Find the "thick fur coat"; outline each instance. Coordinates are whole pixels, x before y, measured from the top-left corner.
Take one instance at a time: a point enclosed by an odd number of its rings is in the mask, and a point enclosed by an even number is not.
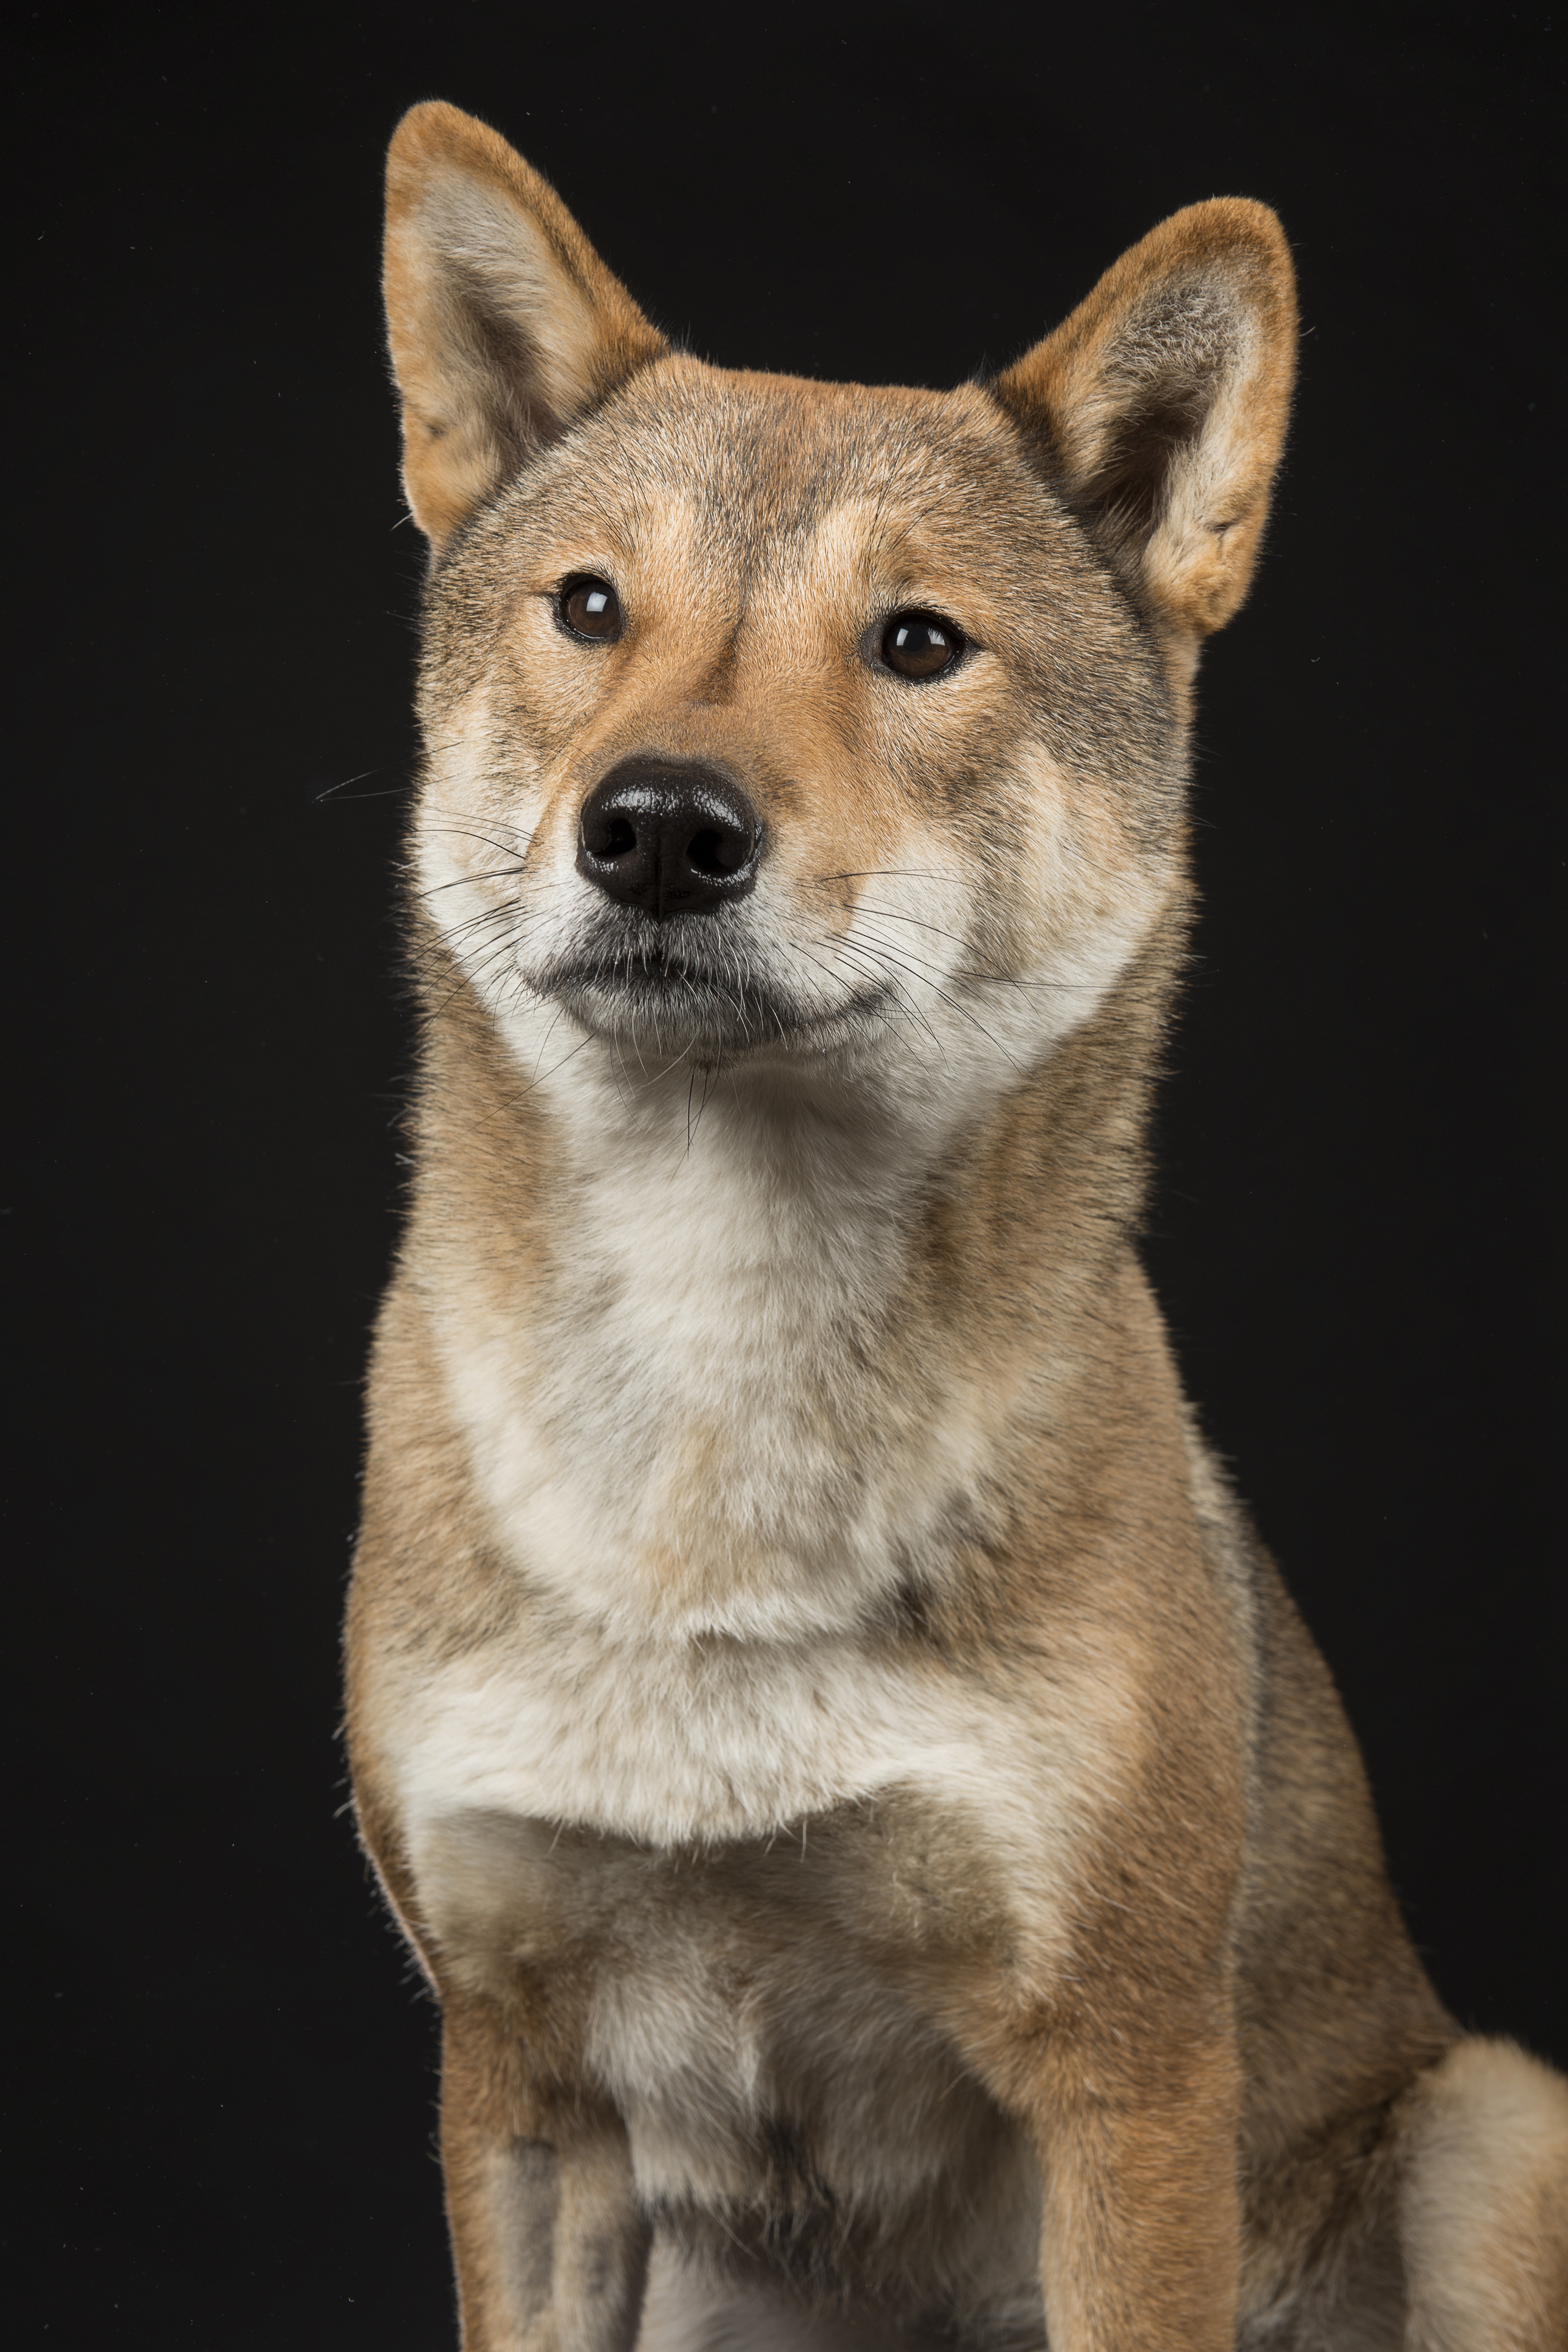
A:
[[[1288,414],[1295,340],[1291,265],[1275,216],[1239,199],[1197,205],[1153,231],[1058,330],[994,382],[933,394],[722,373],[665,345],[541,179],[489,129],[435,103],[404,120],[389,160],[386,289],[411,507],[431,542],[411,920],[425,1017],[409,1221],[374,1344],[364,1517],[349,1615],[349,1726],[363,1836],[443,2008],[442,2150],[467,2352],[843,2345],[1061,2352],[1560,2352],[1568,2339],[1568,2086],[1512,2045],[1462,2038],[1428,1986],[1390,1896],[1357,1749],[1311,1641],[1196,1432],[1137,1252],[1148,1096],[1189,915],[1184,788],[1196,650],[1247,593]]]

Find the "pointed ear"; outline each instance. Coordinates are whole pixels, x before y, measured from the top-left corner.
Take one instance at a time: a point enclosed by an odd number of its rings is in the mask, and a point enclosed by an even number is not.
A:
[[[994,391],[1027,428],[1049,439],[1071,497],[1110,556],[1175,630],[1197,637],[1225,624],[1239,607],[1251,580],[1286,425],[1294,372],[1296,313],[1292,265],[1279,219],[1267,206],[1242,199],[1216,199],[1176,213],[1124,256],[1071,316],[999,379]]]
[[[384,282],[391,357],[403,406],[405,487],[416,519],[436,546],[545,445],[667,345],[597,256],[551,187],[495,131],[451,106],[432,101],[411,109],[394,133],[387,164]]]

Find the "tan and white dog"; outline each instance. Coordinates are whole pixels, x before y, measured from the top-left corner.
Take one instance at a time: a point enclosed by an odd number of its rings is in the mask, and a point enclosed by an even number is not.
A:
[[[1324,1666],[1193,1424],[1137,1250],[1148,1097],[1190,910],[1184,792],[1196,651],[1247,593],[1287,417],[1294,357],[1293,275],[1276,217],[1250,201],[1202,203],[1155,228],[1058,329],[994,382],[933,394],[725,373],[668,347],[596,257],[552,190],[489,129],[439,103],[407,115],[390,152],[386,288],[412,510],[431,541],[412,923],[426,1013],[410,1217],[374,1346],[363,1526],[349,1615],[349,1726],[363,1836],[443,2008],[442,2153],[468,2352],[815,2344],[1089,2351],[1560,2352],[1568,2341],[1568,2084],[1510,2044],[1460,2037],[1414,1957],[1387,1885],[1361,1764]]]

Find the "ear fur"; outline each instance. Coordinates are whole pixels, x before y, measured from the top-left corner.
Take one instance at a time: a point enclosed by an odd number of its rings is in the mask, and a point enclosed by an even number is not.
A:
[[[1295,365],[1296,309],[1292,265],[1279,219],[1266,205],[1243,199],[1216,199],[1179,211],[1123,256],[1068,320],[999,378],[994,391],[1026,426],[1048,437],[1070,493],[1113,560],[1176,633],[1194,639],[1224,625],[1240,606],[1251,581],[1287,422]]]
[[[539,448],[668,346],[603,263],[552,188],[495,131],[453,107],[433,100],[405,113],[391,142],[387,165],[384,286],[391,358],[403,404],[405,488],[416,519],[437,547]]]

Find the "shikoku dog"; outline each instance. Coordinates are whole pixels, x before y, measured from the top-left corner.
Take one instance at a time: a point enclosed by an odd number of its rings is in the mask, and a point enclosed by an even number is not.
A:
[[[1251,201],[1201,203],[1154,229],[1057,331],[993,382],[933,394],[725,373],[669,348],[596,257],[552,190],[488,128],[439,103],[407,115],[391,152],[386,285],[411,508],[431,542],[413,926],[426,1013],[409,1223],[375,1341],[364,1519],[349,1616],[349,1726],[363,1836],[443,2009],[442,2150],[468,2352],[791,2343],[1197,2352],[1243,2346],[1559,2352],[1568,2340],[1568,2084],[1511,2044],[1461,2037],[1426,1980],[1388,1891],[1360,1761],[1324,1666],[1193,1424],[1136,1249],[1149,1089],[1189,913],[1183,786],[1195,653],[1247,592],[1286,421],[1294,358],[1293,276],[1277,219]]]

